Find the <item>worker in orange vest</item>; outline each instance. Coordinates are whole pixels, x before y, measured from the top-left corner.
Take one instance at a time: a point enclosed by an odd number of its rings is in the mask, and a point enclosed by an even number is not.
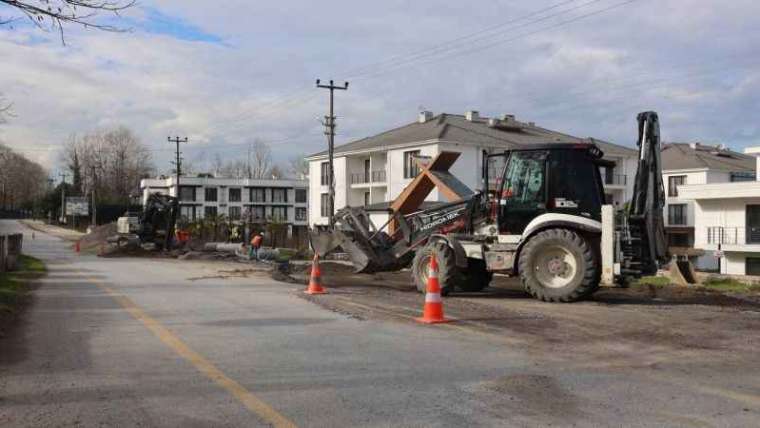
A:
[[[251,244],[249,252],[249,257],[258,259],[258,253],[260,248],[262,244],[263,238],[261,233],[257,232],[252,236],[250,243]]]

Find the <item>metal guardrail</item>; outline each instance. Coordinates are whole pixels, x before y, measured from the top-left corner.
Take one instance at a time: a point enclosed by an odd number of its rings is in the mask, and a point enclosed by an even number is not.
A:
[[[623,186],[627,184],[627,175],[615,174],[611,175],[603,175],[604,179],[604,184],[609,185],[619,185]]]
[[[351,173],[351,184],[359,184],[378,183],[382,183],[386,182],[386,174],[385,170],[379,170],[377,171],[372,171],[371,174],[369,172],[355,173]]]
[[[728,227],[714,226],[707,228],[707,244],[714,244],[738,245],[755,244],[760,244],[760,227],[751,227],[747,228],[743,227]]]
[[[18,265],[18,260],[22,250],[23,240],[23,234],[13,234],[9,235],[0,235],[0,272],[13,271],[17,269]]]

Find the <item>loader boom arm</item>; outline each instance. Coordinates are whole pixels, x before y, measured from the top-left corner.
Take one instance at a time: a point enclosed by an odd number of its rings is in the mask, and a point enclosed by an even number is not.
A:
[[[634,184],[633,195],[620,232],[622,255],[621,266],[623,274],[636,277],[655,274],[660,264],[667,260],[667,249],[665,237],[663,213],[665,198],[662,174],[660,133],[658,115],[654,112],[643,112],[637,116],[639,133],[637,144],[639,150],[637,171]]]

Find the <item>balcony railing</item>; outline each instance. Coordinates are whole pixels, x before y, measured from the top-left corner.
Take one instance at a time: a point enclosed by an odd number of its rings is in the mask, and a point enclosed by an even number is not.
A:
[[[351,184],[358,184],[381,183],[386,183],[386,173],[383,169],[378,171],[373,171],[370,173],[369,171],[361,173],[355,173],[351,174]]]
[[[625,186],[627,183],[627,176],[619,174],[612,174],[610,175],[604,175],[604,184],[609,185],[614,185]]]
[[[707,227],[707,244],[714,244],[738,245],[753,244],[760,244],[760,227],[751,227],[747,228],[743,227],[716,227]]]

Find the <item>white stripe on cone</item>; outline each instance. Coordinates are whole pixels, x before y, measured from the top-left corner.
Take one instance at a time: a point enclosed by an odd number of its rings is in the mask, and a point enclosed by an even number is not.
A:
[[[441,303],[442,301],[441,295],[438,293],[426,293],[425,302],[428,303]]]

